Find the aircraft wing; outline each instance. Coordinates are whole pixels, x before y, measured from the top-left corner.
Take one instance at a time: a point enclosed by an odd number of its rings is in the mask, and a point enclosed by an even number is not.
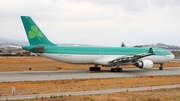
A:
[[[111,63],[124,62],[134,62],[141,58],[153,55],[155,55],[152,48],[149,48],[149,49],[148,53],[137,54],[132,56],[127,56],[119,57],[108,62]]]
[[[100,64],[105,66],[106,65],[114,65],[118,63],[119,62],[123,63],[130,62],[136,62],[138,59],[149,56],[154,55],[154,53],[152,49],[153,48],[149,48],[149,52],[147,53],[138,54],[130,56],[126,56],[116,57],[118,56],[112,57],[107,57],[95,60],[94,63],[96,64]]]

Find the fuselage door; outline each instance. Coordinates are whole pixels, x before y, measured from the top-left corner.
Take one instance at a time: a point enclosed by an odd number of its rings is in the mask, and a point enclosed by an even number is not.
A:
[[[59,48],[59,56],[63,56],[64,52],[62,48]]]
[[[102,56],[104,56],[104,50],[102,49],[100,49],[100,56],[104,57]]]
[[[145,54],[146,53],[145,50],[142,50],[142,53]]]

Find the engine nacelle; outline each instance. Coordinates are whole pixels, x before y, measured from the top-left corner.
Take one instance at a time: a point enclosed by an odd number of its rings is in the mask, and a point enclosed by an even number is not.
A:
[[[139,61],[134,65],[140,68],[147,69],[151,69],[153,66],[153,62],[150,60],[141,60]]]

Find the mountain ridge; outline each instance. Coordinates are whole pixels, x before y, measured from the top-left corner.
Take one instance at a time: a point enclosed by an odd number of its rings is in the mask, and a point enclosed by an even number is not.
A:
[[[171,50],[180,50],[180,46],[173,45],[169,45],[162,43],[154,43],[156,44],[151,44],[141,45],[137,45],[133,47],[152,47],[163,48]],[[11,39],[4,38],[0,37],[0,45],[9,45],[24,46],[29,45],[29,43],[24,41],[22,41]],[[97,46],[95,45],[81,44],[66,43],[57,43],[57,45],[72,45],[77,46],[75,45],[80,46]]]
[[[146,47],[152,47],[163,48],[171,50],[180,50],[180,47],[175,45],[169,45],[162,43],[154,43],[156,44],[151,44],[147,45],[149,44],[145,45],[141,45],[139,46]]]

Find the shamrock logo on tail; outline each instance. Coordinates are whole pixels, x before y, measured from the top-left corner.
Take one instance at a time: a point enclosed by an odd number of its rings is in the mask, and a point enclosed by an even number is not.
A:
[[[29,38],[33,38],[37,37],[39,41],[40,40],[41,40],[42,37],[43,39],[43,34],[40,32],[36,26],[31,26],[31,30],[29,31],[28,32],[28,36]]]

